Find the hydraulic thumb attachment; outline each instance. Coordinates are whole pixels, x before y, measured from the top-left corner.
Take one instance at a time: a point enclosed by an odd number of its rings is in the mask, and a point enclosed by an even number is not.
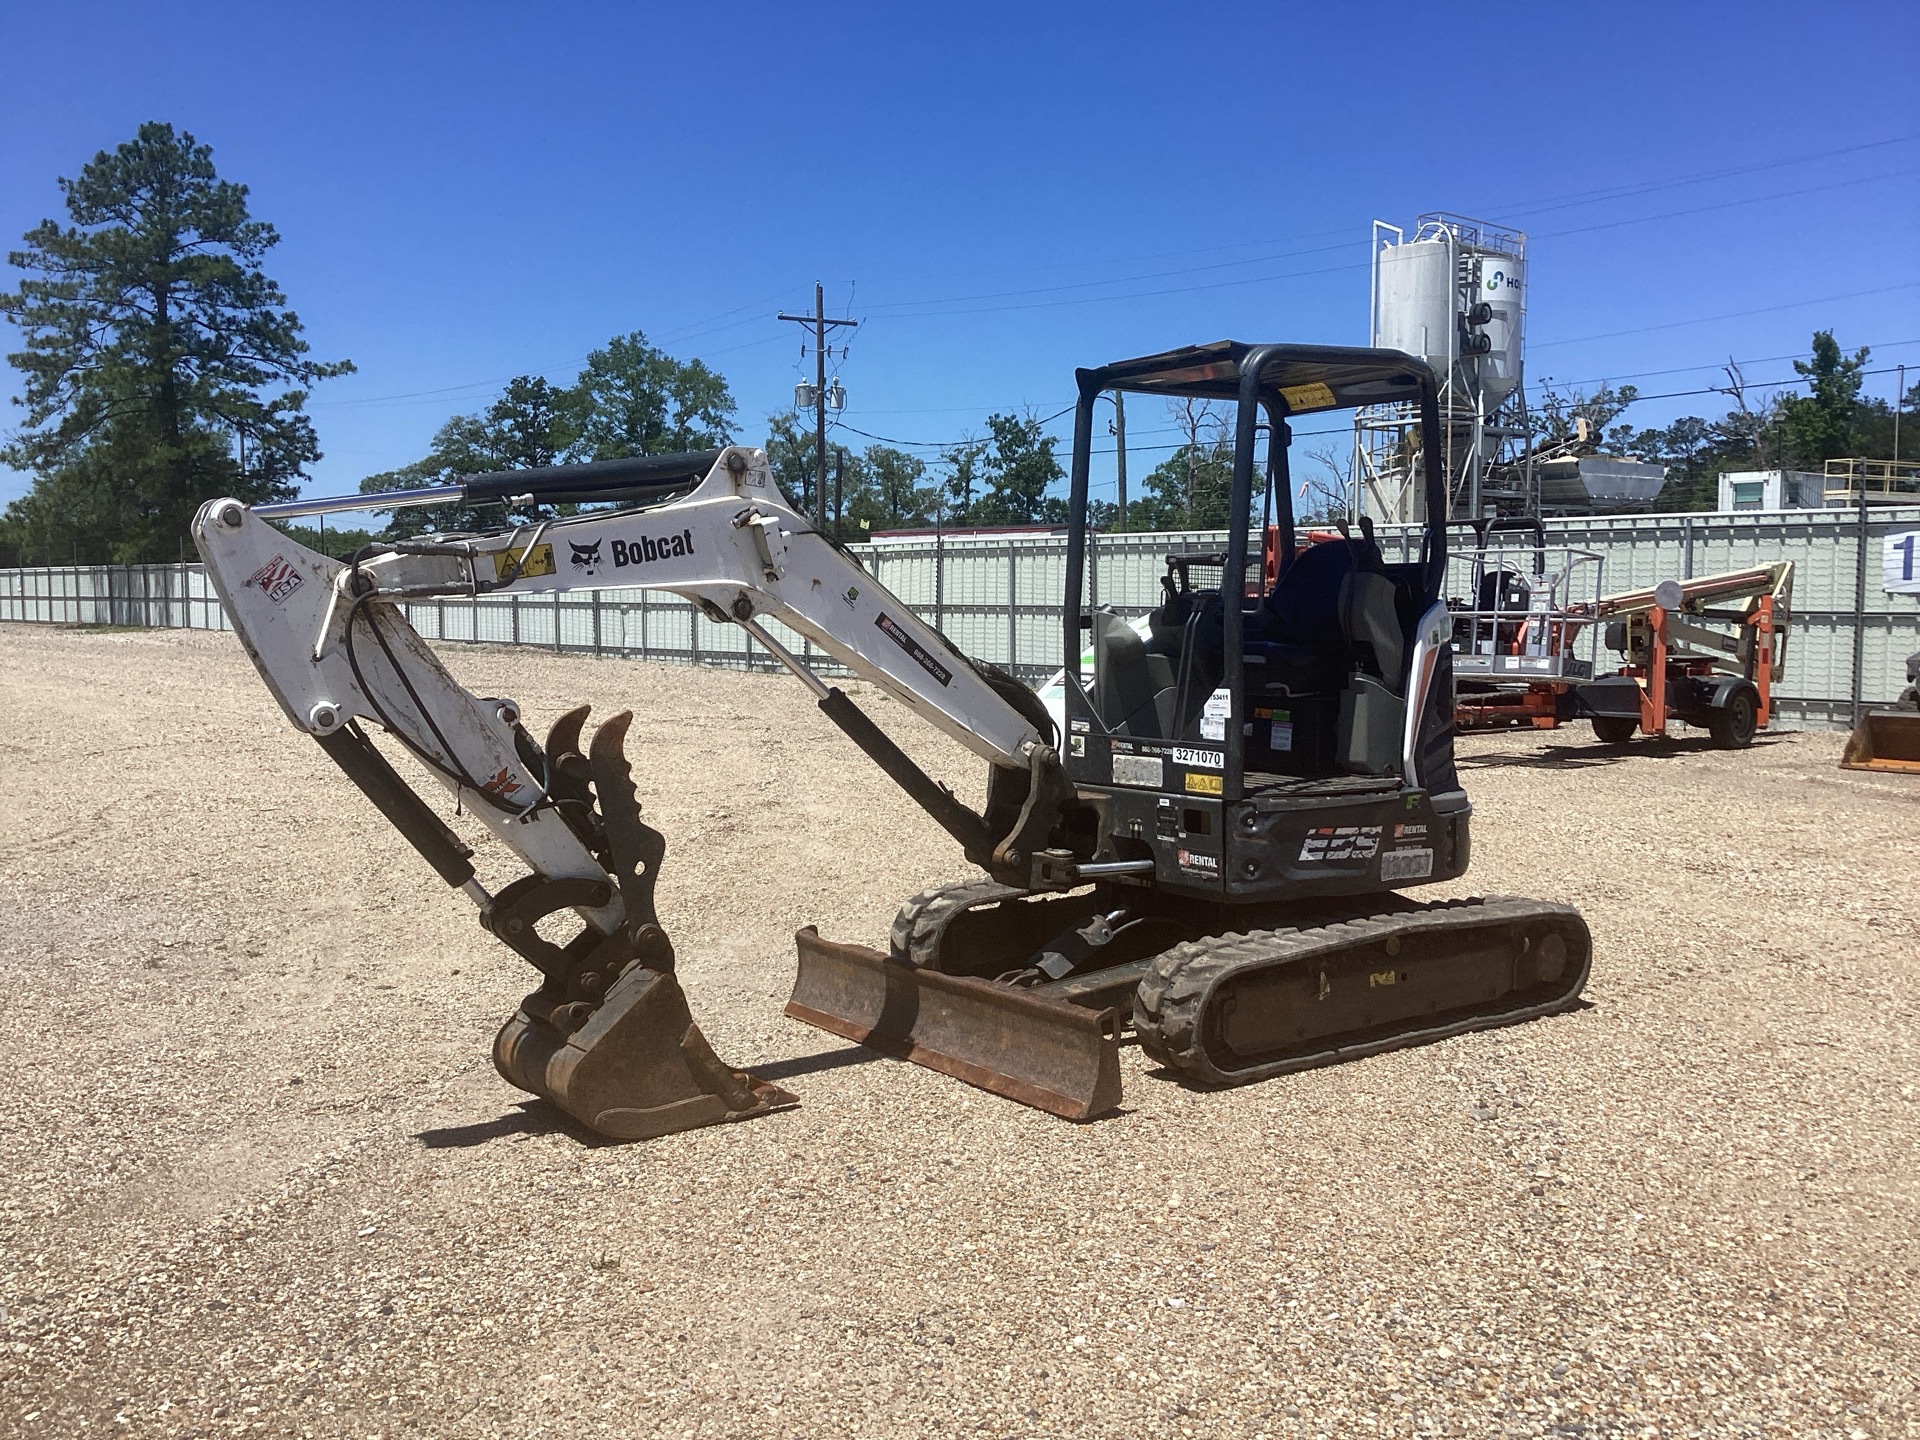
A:
[[[674,972],[674,947],[657,919],[653,891],[666,844],[660,833],[643,823],[623,744],[632,713],[619,713],[597,729],[587,758],[578,753],[588,706],[562,716],[549,732],[544,757],[549,799],[608,871],[605,880],[527,875],[484,901],[479,918],[487,930],[543,972],[545,979],[500,1030],[494,1045],[495,1067],[509,1083],[543,1097],[594,1130],[615,1139],[643,1139],[796,1106],[793,1094],[722,1063],[695,1023]],[[323,748],[451,885],[474,885],[468,849],[396,774],[357,726],[319,737]],[[565,910],[605,911],[617,887],[623,919],[609,932],[586,923],[571,942],[559,946],[538,934],[538,922]]]

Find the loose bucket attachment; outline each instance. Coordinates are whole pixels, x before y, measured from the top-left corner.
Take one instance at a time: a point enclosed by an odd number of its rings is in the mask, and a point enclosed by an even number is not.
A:
[[[906,1059],[1063,1118],[1084,1121],[1117,1108],[1121,1097],[1117,1012],[1095,1010],[991,981],[942,974],[896,962],[874,949],[824,940],[811,925],[797,932],[798,974],[786,1014],[896,1058]]]
[[[603,1000],[577,1029],[566,1030],[564,1011],[536,991],[500,1031],[493,1050],[497,1071],[511,1084],[542,1096],[599,1133],[621,1140],[647,1139],[674,1132],[751,1117],[799,1104],[795,1095],[721,1063],[692,1019],[685,996],[673,975],[636,964],[623,971]]]
[[[1882,709],[1865,711],[1847,741],[1840,764],[1844,769],[1920,774],[1920,710]]]

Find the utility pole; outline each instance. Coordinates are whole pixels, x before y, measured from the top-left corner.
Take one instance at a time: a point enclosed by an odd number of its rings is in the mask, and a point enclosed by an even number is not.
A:
[[[815,520],[817,529],[824,530],[826,526],[826,487],[827,467],[825,441],[828,398],[826,379],[826,336],[829,329],[842,326],[853,327],[859,323],[852,319],[828,319],[824,313],[824,291],[821,283],[816,283],[816,309],[812,316],[778,313],[777,319],[811,327],[814,333],[816,366],[816,378],[811,397],[816,413],[816,457]],[[836,385],[838,402],[833,408],[844,408],[844,392]]]
[[[833,514],[833,535],[836,540],[842,539],[844,461],[847,456],[844,447],[836,447]]]
[[[1124,392],[1116,390],[1109,395],[1115,408],[1115,414],[1110,430],[1116,440],[1117,497],[1116,514],[1116,530],[1125,531],[1127,527],[1127,459],[1126,420],[1124,408]]]
[[[1906,388],[1904,376],[1906,367],[1902,364],[1897,366],[1896,399],[1893,434],[1893,459],[1897,462],[1900,457],[1900,439],[1901,417],[1904,405],[1904,397]]]

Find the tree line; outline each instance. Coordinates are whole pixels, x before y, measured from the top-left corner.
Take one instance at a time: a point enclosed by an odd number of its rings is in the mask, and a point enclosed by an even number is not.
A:
[[[162,122],[154,122],[59,183],[67,216],[35,226],[8,258],[25,276],[0,305],[24,341],[7,359],[21,375],[25,422],[0,445],[0,461],[34,475],[33,488],[0,515],[0,564],[167,562],[185,556],[187,523],[205,499],[227,494],[255,504],[292,498],[322,450],[305,406],[314,384],[353,372],[351,361],[313,359],[299,318],[263,265],[279,234],[249,213],[247,188],[217,175],[210,147]],[[485,409],[448,418],[415,462],[364,479],[362,492],[424,487],[475,473],[713,448],[743,439],[728,381],[700,360],[673,358],[634,329],[595,349],[569,385],[531,374],[512,379]],[[1759,397],[1732,363],[1720,388],[1732,405],[1718,420],[1692,416],[1641,430],[1619,420],[1640,396],[1630,384],[1583,394],[1547,387],[1538,415],[1544,447],[1580,441],[1668,467],[1658,509],[1713,509],[1719,474],[1734,468],[1818,468],[1829,457],[1892,457],[1895,409],[1862,393],[1869,351],[1847,352],[1823,329],[1796,368],[1806,391]],[[1059,443],[1032,412],[987,415],[983,432],[924,457],[886,440],[855,447],[830,436],[827,495],[817,496],[816,437],[791,411],[768,416],[762,442],[783,492],[808,514],[823,508],[842,539],[901,528],[1060,524],[1067,517]],[[1112,499],[1089,502],[1094,526],[1139,531],[1222,527],[1228,519],[1233,443],[1226,413],[1197,401],[1167,407],[1180,443],[1138,483],[1123,520]],[[446,506],[397,509],[380,537],[483,528],[558,512]],[[1296,459],[1296,512],[1313,519],[1341,508],[1341,463],[1332,452],[1316,456],[1323,478]],[[289,528],[336,554],[373,536],[314,525]],[[1902,400],[1920,406],[1920,382]]]
[[[1683,416],[1667,425],[1639,429],[1617,420],[1640,396],[1634,385],[1603,386],[1590,394],[1562,391],[1548,384],[1538,417],[1543,448],[1574,441],[1582,427],[1608,451],[1664,466],[1668,476],[1653,508],[1666,513],[1717,509],[1719,476],[1730,471],[1787,469],[1820,472],[1829,458],[1895,459],[1896,410],[1912,413],[1920,404],[1920,381],[1895,402],[1861,395],[1871,351],[1865,346],[1847,354],[1829,329],[1812,334],[1809,358],[1793,365],[1805,388],[1758,396],[1737,363],[1729,361],[1715,390],[1732,403],[1720,417]],[[1920,437],[1908,432],[1900,447],[1910,458]]]
[[[306,405],[315,383],[353,372],[350,360],[313,360],[301,321],[263,265],[279,234],[249,213],[247,187],[218,176],[209,146],[163,122],[152,122],[60,183],[67,218],[37,225],[8,259],[26,275],[0,305],[25,340],[7,359],[22,374],[25,422],[0,448],[0,461],[34,474],[33,488],[0,516],[0,564],[165,562],[186,556],[186,525],[205,499],[228,494],[254,504],[291,499],[322,450]],[[449,417],[416,461],[362,480],[366,493],[445,483],[465,474],[713,448],[744,438],[727,380],[700,360],[671,357],[636,329],[595,348],[570,385],[532,374],[513,378],[483,410]],[[844,540],[904,527],[1060,524],[1066,515],[1059,441],[1032,412],[988,414],[982,432],[927,459],[893,443],[829,443],[829,522]],[[1209,406],[1172,408],[1186,440],[1142,480],[1125,520],[1128,529],[1214,528],[1224,523],[1231,470],[1230,433]],[[485,528],[556,512],[444,506],[397,509],[380,532],[331,529],[318,521],[286,527],[300,540],[338,555],[370,539]],[[815,436],[792,412],[768,416],[763,443],[782,489],[801,510],[817,512]],[[1112,500],[1093,500],[1091,521],[1107,529],[1121,524]]]

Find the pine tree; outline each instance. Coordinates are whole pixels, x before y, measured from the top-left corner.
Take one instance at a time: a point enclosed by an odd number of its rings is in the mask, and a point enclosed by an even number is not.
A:
[[[69,223],[48,219],[30,231],[9,262],[28,273],[15,293],[0,294],[0,311],[23,332],[25,347],[7,358],[22,374],[27,422],[0,453],[0,460],[37,475],[34,489],[8,509],[4,525],[21,557],[31,563],[82,557],[120,562],[175,559],[194,511],[206,499],[227,493],[251,502],[287,498],[321,451],[304,406],[312,382],[351,371],[351,363],[310,361],[300,321],[261,264],[279,234],[247,211],[247,187],[218,178],[210,148],[166,123],[148,122],[131,141],[95,156],[75,178],[60,180]]]

